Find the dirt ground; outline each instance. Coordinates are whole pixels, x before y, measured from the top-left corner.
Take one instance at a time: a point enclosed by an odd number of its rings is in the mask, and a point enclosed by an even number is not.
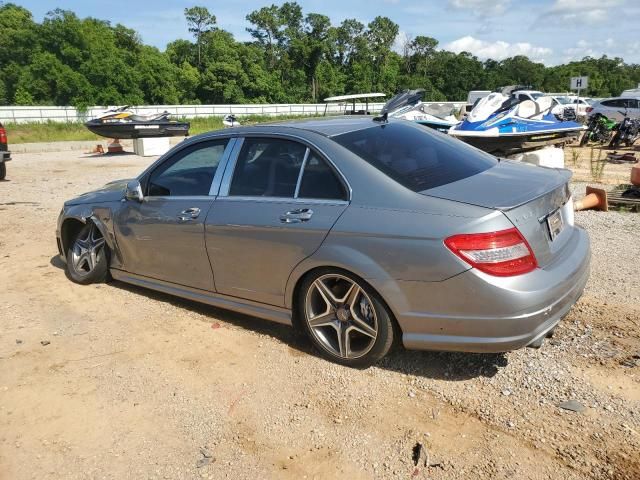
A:
[[[0,479],[178,479],[332,478],[640,479],[640,274],[640,214],[580,212],[575,220],[589,230],[593,244],[592,276],[584,296],[540,350],[525,349],[500,355],[484,355],[397,351],[373,369],[351,370],[324,361],[286,327],[114,282],[105,285],[77,286],[66,279],[55,245],[55,222],[64,200],[114,179],[132,177],[153,160],[132,155],[96,157],[75,152],[16,154],[8,167],[8,181],[0,182]],[[580,413],[558,407],[570,399],[585,407]],[[622,179],[629,166],[614,166]],[[417,467],[411,457],[418,449],[420,458]]]

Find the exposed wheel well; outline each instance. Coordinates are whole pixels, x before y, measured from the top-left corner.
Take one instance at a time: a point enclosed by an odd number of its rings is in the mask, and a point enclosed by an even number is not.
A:
[[[379,300],[386,308],[392,321],[396,340],[401,343],[402,333],[401,327],[398,323],[392,310],[382,295],[367,281],[358,275],[348,270],[342,268],[330,266],[322,266],[311,269],[300,276],[294,287],[292,295],[292,323],[294,328],[300,331],[301,324],[300,323],[301,320],[297,314],[299,306],[300,289],[305,279],[316,272],[322,270],[330,269],[340,273],[346,273],[355,277],[360,282],[361,282],[370,288],[377,296]]]
[[[71,240],[77,236],[80,231],[86,224],[81,221],[76,219],[71,218],[64,221],[61,227],[61,240],[63,252],[65,255],[69,248]]]

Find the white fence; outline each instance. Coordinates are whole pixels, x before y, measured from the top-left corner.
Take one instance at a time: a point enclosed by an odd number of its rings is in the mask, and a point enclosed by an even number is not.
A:
[[[345,106],[337,104],[245,104],[243,105],[153,105],[132,107],[133,112],[140,114],[160,113],[166,111],[177,117],[193,118],[200,117],[223,116],[232,113],[239,116],[250,115],[265,115],[269,116],[290,115],[321,115],[326,112],[334,114],[344,112]],[[43,122],[51,121],[58,122],[83,122],[100,115],[112,106],[97,106],[91,107],[85,112],[81,112],[72,107],[42,106],[10,106],[8,107],[0,107],[0,122],[7,123]],[[385,103],[369,103],[369,110],[376,112],[380,110]],[[356,109],[364,109],[366,106],[356,104]]]
[[[351,104],[326,104],[255,104],[233,105],[161,105],[132,107],[133,111],[140,114],[160,113],[166,111],[178,117],[193,118],[200,117],[223,116],[232,113],[239,116],[250,115],[264,115],[268,116],[291,115],[313,115],[336,114],[344,112],[345,108],[351,109]],[[43,106],[0,106],[0,123],[7,123],[45,122],[49,121],[58,122],[83,122],[100,115],[106,110],[114,107],[102,106],[91,107],[85,112],[80,112],[73,107]],[[374,112],[379,112],[385,103],[369,103],[369,111]],[[452,107],[458,108],[465,103],[458,102],[449,102]],[[365,104],[355,103],[356,110],[365,110]]]

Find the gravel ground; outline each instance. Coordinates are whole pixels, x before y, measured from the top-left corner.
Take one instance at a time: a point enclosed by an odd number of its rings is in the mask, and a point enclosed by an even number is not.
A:
[[[63,200],[113,179],[133,176],[154,159],[133,156],[93,157],[70,151],[45,154],[17,154],[9,169],[9,181],[0,183],[0,338],[0,478],[139,479],[250,478],[617,479],[640,479],[640,278],[636,267],[640,252],[640,215],[631,213],[577,212],[575,221],[587,229],[593,242],[592,274],[584,295],[540,350],[528,349],[497,355],[397,351],[373,369],[351,370],[321,360],[287,327],[189,302],[119,283],[83,287],[68,282],[55,251],[55,221]],[[559,404],[574,399],[581,412],[562,409]],[[575,184],[575,192],[584,192],[584,184]]]

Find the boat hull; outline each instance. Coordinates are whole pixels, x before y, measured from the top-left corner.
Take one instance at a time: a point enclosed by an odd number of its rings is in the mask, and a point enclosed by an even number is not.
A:
[[[580,129],[563,131],[540,133],[532,133],[495,136],[471,135],[456,135],[450,131],[451,134],[460,140],[493,155],[501,156],[512,155],[529,151],[552,145],[564,144],[574,141],[580,133]]]
[[[117,139],[128,139],[183,136],[188,136],[190,124],[187,122],[169,122],[171,121],[142,123],[136,122],[116,122],[106,123],[90,121],[84,125],[92,132],[102,137]]]
[[[442,123],[434,121],[422,120],[412,120],[419,124],[444,133],[447,133],[453,125],[450,123]]]

